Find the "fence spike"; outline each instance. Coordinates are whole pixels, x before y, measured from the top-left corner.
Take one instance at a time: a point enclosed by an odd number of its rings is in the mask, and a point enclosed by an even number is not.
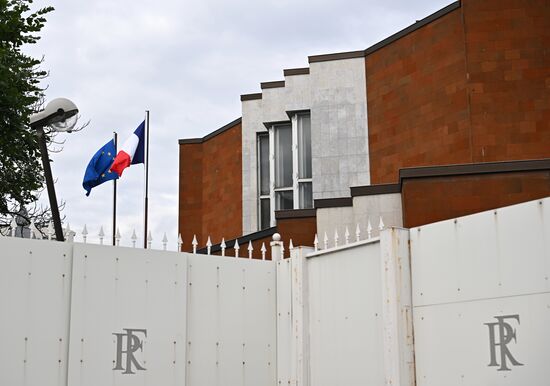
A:
[[[207,255],[210,255],[211,254],[211,250],[212,244],[210,236],[208,236],[207,243],[206,242],[207,251]]]
[[[239,250],[240,248],[238,243],[238,239],[235,239],[234,250],[235,248],[235,257],[238,258],[239,256]]]
[[[183,243],[183,239],[182,238],[181,233],[179,233],[178,238],[177,245],[178,243],[178,252],[181,252]]]
[[[345,235],[344,233],[345,239],[345,244],[349,244],[349,240],[350,234],[348,228],[348,226],[346,226],[345,229]]]
[[[356,230],[355,234],[356,236],[356,240],[357,242],[360,241],[361,230],[360,229],[359,223],[357,223],[356,226]]]
[[[251,259],[252,259],[253,248],[251,240],[249,240],[248,246],[247,251],[248,249],[248,258]]]
[[[326,232],[325,230],[324,237],[324,249],[328,249],[328,237]]]
[[[372,235],[372,226],[370,220],[371,219],[368,219],[367,230],[367,235],[368,239],[371,239]]]
[[[338,243],[339,237],[337,230],[338,229],[335,229],[334,236],[334,247],[338,247]]]
[[[290,239],[289,244],[289,252],[293,250],[294,248],[292,239]]]
[[[137,238],[135,230],[135,229],[134,227],[133,232],[131,237],[132,243],[132,247],[135,248],[136,244]]]
[[[121,235],[121,234],[118,227],[117,227],[115,235],[115,245],[118,246],[120,245]]]
[[[261,252],[262,256],[262,260],[265,260],[266,256],[266,252],[267,250],[265,244],[265,242],[262,243]]]
[[[225,251],[227,246],[226,245],[224,238],[222,236],[222,241],[220,245],[221,249],[222,256],[225,256]]]
[[[53,234],[54,236],[54,229],[52,221],[50,220],[48,224],[47,231],[48,236],[48,240],[52,240]]]
[[[318,240],[318,236],[316,232],[315,236],[313,244],[314,244],[314,250],[317,251],[318,251],[318,245],[319,241]]]
[[[379,227],[378,227],[380,231],[384,229],[385,226],[383,221],[382,216],[380,216]]]
[[[284,258],[284,254],[285,250],[284,245],[284,241],[281,240],[281,260],[285,259]]]
[[[192,242],[193,252],[193,254],[196,254],[198,242],[197,241],[196,234],[194,234]]]
[[[14,216],[10,224],[11,233],[11,237],[15,237],[17,227],[17,223]]]
[[[150,230],[148,231],[147,242],[147,249],[151,249],[152,241],[153,240],[152,235]]]
[[[85,224],[83,229],[81,233],[82,233],[83,241],[84,245],[87,241],[87,238],[88,232],[86,224]]]
[[[100,230],[98,236],[99,236],[100,244],[101,245],[103,245],[103,241],[105,234],[102,226],[101,225]]]
[[[168,241],[167,237],[166,232],[164,232],[163,239],[162,238],[163,250],[167,251],[165,250],[167,250],[167,245]]]
[[[73,242],[74,240],[74,235],[73,231],[70,229],[70,225],[71,224],[67,223],[66,232],[66,240],[64,241],[69,242]]]
[[[31,220],[30,227],[31,233],[30,237],[34,239],[38,239],[39,237],[39,231],[34,222],[34,220]]]

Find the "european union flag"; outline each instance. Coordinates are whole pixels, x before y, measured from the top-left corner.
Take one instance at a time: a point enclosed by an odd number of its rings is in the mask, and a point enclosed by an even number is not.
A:
[[[89,196],[92,188],[101,184],[104,182],[119,178],[118,174],[109,170],[113,162],[116,155],[116,147],[115,147],[114,139],[108,142],[96,152],[90,161],[86,169],[82,185],[87,192],[85,196]]]

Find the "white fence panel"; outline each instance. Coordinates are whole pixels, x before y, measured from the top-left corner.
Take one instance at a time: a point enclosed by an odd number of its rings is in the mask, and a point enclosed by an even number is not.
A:
[[[550,370],[547,361],[550,344],[550,281],[550,199],[544,199],[411,229],[411,250],[417,381],[418,385],[544,385],[548,385]]]
[[[0,237],[0,385],[31,385],[52,386],[65,385],[67,374],[68,332],[71,273],[71,245],[45,241]]]
[[[193,255],[189,257],[188,280],[188,292],[187,361],[187,386],[215,385],[242,386],[276,385],[276,275],[275,262],[202,255]]]
[[[73,287],[71,306],[69,386],[126,385],[182,385],[185,381],[186,285],[187,254],[181,253],[81,244],[74,244]]]
[[[311,385],[320,386],[328,386],[343,385],[348,386],[371,385],[383,385],[385,381],[384,374],[384,361],[382,311],[382,290],[380,244],[377,240],[355,246],[322,253],[316,253],[309,255],[307,262],[310,334],[310,356]]]

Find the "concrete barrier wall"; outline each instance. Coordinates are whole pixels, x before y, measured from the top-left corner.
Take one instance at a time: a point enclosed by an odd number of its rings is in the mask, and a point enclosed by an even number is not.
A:
[[[411,250],[417,385],[548,385],[550,370],[547,358],[550,345],[550,225],[550,199],[544,199],[411,229]]]

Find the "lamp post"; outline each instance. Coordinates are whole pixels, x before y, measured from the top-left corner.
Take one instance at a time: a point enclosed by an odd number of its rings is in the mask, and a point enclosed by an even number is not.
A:
[[[44,131],[44,127],[50,127],[55,131],[64,131],[71,132],[76,123],[76,116],[79,110],[73,102],[65,98],[57,98],[48,103],[45,109],[37,113],[33,114],[30,118],[30,124],[31,128],[37,131],[42,161],[50,205],[56,237],[57,241],[64,241],[59,210],[54,185],[47,148],[46,136]]]

